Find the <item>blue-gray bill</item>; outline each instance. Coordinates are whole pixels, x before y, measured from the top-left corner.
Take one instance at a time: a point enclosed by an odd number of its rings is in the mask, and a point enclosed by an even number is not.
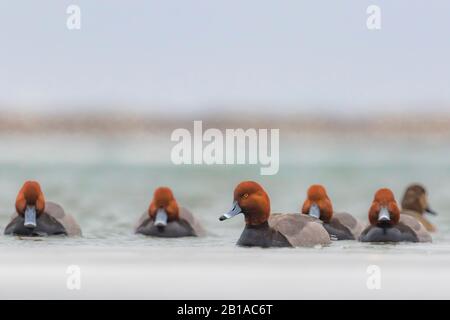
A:
[[[425,212],[433,215],[438,215],[436,211],[435,211],[429,207],[428,206],[425,210]]]
[[[159,210],[158,208],[156,215],[154,224],[155,226],[163,228],[163,227],[167,226],[168,217],[167,213],[164,209],[160,208]]]
[[[237,215],[242,213],[242,210],[239,205],[237,201],[234,201],[233,204],[233,206],[231,210],[220,217],[219,220],[222,221],[233,217]]]
[[[387,208],[386,207],[382,207],[379,213],[378,217],[378,221],[383,222],[390,221],[390,214]]]
[[[320,209],[317,204],[312,204],[311,206],[308,214],[313,217],[319,219],[320,219]]]
[[[33,206],[27,206],[24,216],[24,226],[27,228],[36,228],[37,224],[36,219],[36,208]]]

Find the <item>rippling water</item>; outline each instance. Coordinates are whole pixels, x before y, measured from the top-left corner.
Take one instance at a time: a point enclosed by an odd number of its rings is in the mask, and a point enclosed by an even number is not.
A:
[[[32,264],[34,269],[51,272],[45,280],[31,279],[51,297],[139,297],[282,298],[303,298],[328,297],[320,288],[328,286],[331,280],[323,274],[335,275],[333,284],[343,286],[345,279],[356,287],[326,292],[343,297],[376,297],[365,288],[365,266],[371,263],[384,264],[391,281],[386,297],[402,294],[406,297],[421,297],[423,290],[400,291],[400,287],[415,279],[425,288],[437,286],[433,297],[449,297],[450,280],[444,271],[450,266],[450,137],[404,137],[309,135],[281,135],[280,172],[273,176],[259,176],[259,166],[176,166],[170,163],[170,135],[130,135],[105,136],[59,134],[26,136],[13,134],[0,136],[0,226],[3,230],[14,210],[16,193],[26,179],[40,180],[47,199],[59,203],[78,220],[83,230],[83,238],[63,239],[21,240],[11,237],[0,236],[1,269],[13,273],[13,278],[0,276],[0,282],[11,290],[0,293],[3,298],[18,295]],[[377,188],[387,186],[393,188],[399,201],[406,185],[412,182],[421,182],[427,186],[431,205],[440,214],[433,221],[440,228],[432,244],[371,245],[354,242],[334,242],[330,247],[310,249],[242,249],[234,245],[243,227],[243,217],[220,223],[217,218],[231,206],[233,189],[238,182],[249,179],[261,182],[271,196],[272,212],[298,212],[308,186],[314,182],[326,185],[336,210],[346,210],[366,222],[368,207]],[[153,189],[162,184],[172,188],[180,204],[187,207],[200,218],[209,233],[208,237],[196,239],[156,239],[133,235],[133,224],[150,203]],[[92,287],[75,296],[55,281],[53,274],[65,277],[64,265],[73,263],[85,265]],[[164,276],[155,282],[161,285],[166,277],[178,277],[171,287],[162,290],[140,289],[139,282],[154,280],[156,270]],[[108,291],[106,284],[108,272],[123,290]],[[261,292],[258,280],[266,276],[273,291]],[[240,280],[247,288],[235,292],[226,285]],[[282,289],[292,281],[303,282],[302,290]],[[34,289],[26,297],[36,297],[40,292]],[[208,280],[222,288],[208,286]],[[103,289],[93,288],[101,284]]]

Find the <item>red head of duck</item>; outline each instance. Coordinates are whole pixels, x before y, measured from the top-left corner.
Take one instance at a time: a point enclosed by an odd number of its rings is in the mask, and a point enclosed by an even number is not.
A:
[[[394,194],[391,190],[387,188],[383,188],[378,190],[375,194],[373,201],[368,214],[370,223],[372,225],[394,225],[398,223],[400,218],[400,210],[397,204]]]
[[[155,190],[152,201],[149,207],[148,212],[149,216],[155,220],[155,225],[163,227],[169,222],[175,221],[179,219],[179,208],[176,200],[170,188],[166,187],[160,187]]]
[[[333,213],[333,209],[331,201],[328,196],[325,188],[321,185],[312,185],[307,192],[307,198],[304,203],[301,209],[302,213],[318,218],[325,222],[329,222],[332,217]]]
[[[261,185],[252,181],[244,181],[237,185],[234,191],[234,201],[232,210],[220,217],[220,220],[228,219],[241,213],[245,216],[246,225],[259,225],[268,221],[270,214],[270,200],[268,195]]]

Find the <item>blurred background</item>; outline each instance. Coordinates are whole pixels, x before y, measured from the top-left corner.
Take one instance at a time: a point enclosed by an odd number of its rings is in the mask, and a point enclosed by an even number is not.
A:
[[[406,184],[418,181],[430,186],[430,196],[444,208],[449,205],[445,195],[450,187],[445,175],[450,175],[448,137],[450,130],[450,43],[448,39],[450,4],[446,1],[373,1],[260,1],[136,1],[126,4],[122,1],[23,1],[0,3],[0,34],[3,49],[0,53],[0,126],[1,202],[2,216],[13,208],[13,199],[24,179],[40,179],[50,197],[66,198],[75,211],[86,211],[90,204],[80,209],[80,189],[93,188],[100,201],[114,192],[127,192],[123,202],[136,200],[134,210],[146,208],[153,188],[159,184],[172,184],[182,199],[194,206],[200,200],[211,205],[230,199],[234,184],[242,179],[257,179],[276,192],[280,184],[289,188],[274,199],[274,210],[297,210],[308,184],[318,182],[326,184],[341,208],[365,213],[374,190],[383,184],[395,188],[399,198]],[[194,120],[203,120],[205,128],[279,128],[281,137],[280,173],[271,177],[259,177],[259,166],[242,167],[174,166],[170,160],[170,134],[176,128],[192,129]],[[381,12],[381,30],[369,30],[366,26],[368,5],[379,5]],[[69,30],[66,25],[68,6],[74,4],[80,7],[81,30]],[[205,180],[193,189],[189,185],[201,178]]]
[[[172,0],[166,1],[135,1],[131,3],[115,0],[31,1],[1,2],[0,34],[2,41],[1,59],[0,100],[3,111],[40,112],[75,112],[86,111],[179,114],[239,111],[245,110],[279,114],[315,111],[341,115],[365,114],[372,112],[446,111],[450,100],[448,88],[449,67],[448,14],[450,4],[444,0],[435,0],[432,5],[422,0],[376,1],[307,1],[285,0],[275,3],[267,0],[231,1]],[[66,8],[74,3],[81,9],[81,30],[68,30]],[[367,30],[367,7],[374,4],[381,8],[381,30]]]
[[[242,218],[220,224],[217,219],[231,204],[233,189],[238,182],[249,179],[261,182],[270,194],[273,212],[298,212],[310,184],[321,183],[326,186],[336,209],[348,211],[365,221],[374,192],[381,187],[392,187],[399,201],[406,186],[413,182],[421,182],[428,188],[431,206],[440,214],[433,221],[440,231],[432,245],[408,247],[407,253],[450,254],[450,214],[450,62],[449,20],[450,2],[409,0],[283,1],[217,1],[183,0],[126,2],[113,0],[33,1],[0,2],[0,228],[5,228],[14,209],[15,196],[26,179],[39,179],[48,199],[59,202],[80,221],[84,232],[84,239],[64,240],[64,245],[103,246],[212,246],[232,248],[243,227]],[[176,166],[170,160],[172,130],[178,128],[193,129],[193,120],[203,120],[204,128],[280,128],[280,170],[276,176],[260,176],[259,165],[221,166],[194,165]],[[210,237],[192,242],[148,240],[132,235],[133,224],[150,202],[154,188],[160,185],[171,185],[179,202],[193,211],[210,231]],[[73,3],[81,8],[81,30],[68,30],[66,8]],[[367,30],[367,6],[374,4],[381,8],[381,30]],[[0,247],[9,248],[37,246],[0,236]],[[362,254],[385,251],[363,247]],[[45,245],[56,246],[61,244],[48,241]],[[392,249],[395,253],[406,252],[400,248]],[[359,244],[345,244],[353,248]]]

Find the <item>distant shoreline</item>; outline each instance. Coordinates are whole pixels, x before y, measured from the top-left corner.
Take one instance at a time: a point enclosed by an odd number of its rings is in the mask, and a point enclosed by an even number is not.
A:
[[[101,113],[61,114],[46,114],[0,113],[0,134],[9,133],[50,133],[54,132],[69,133],[124,133],[169,132],[177,128],[192,128],[193,120],[202,120],[205,128],[216,128],[220,129],[233,128],[278,128],[284,131],[295,133],[338,133],[349,134],[354,133],[381,134],[432,134],[445,135],[450,134],[450,113],[434,114],[385,114],[353,117],[345,116],[335,117],[316,114],[293,114],[282,116],[256,116],[252,114],[246,114],[244,110],[241,114],[223,114],[187,115],[175,117],[171,115],[162,115],[111,113],[107,114]]]

